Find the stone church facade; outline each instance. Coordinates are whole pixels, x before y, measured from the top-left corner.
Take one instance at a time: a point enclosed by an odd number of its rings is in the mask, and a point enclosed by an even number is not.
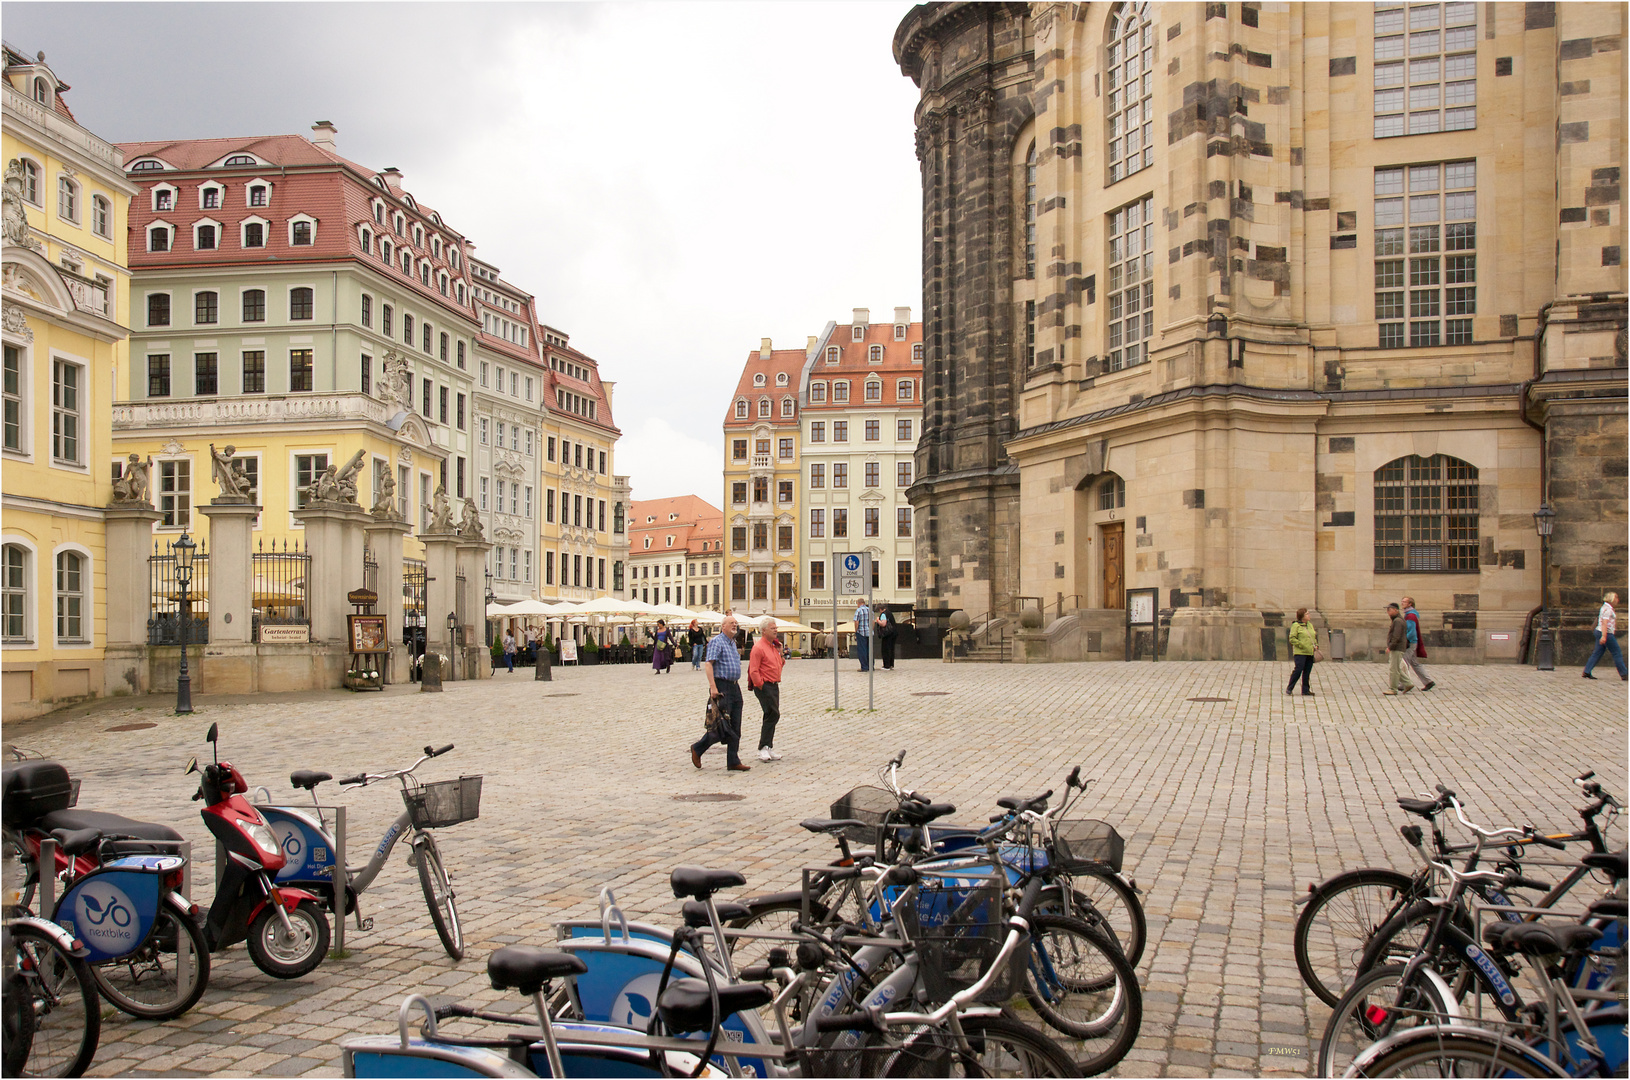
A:
[[[1544,589],[1567,661],[1585,649],[1602,591],[1626,591],[1626,309],[1621,166],[1627,133],[1624,5],[1527,3],[1262,3],[940,3],[913,8],[895,33],[895,57],[922,91],[916,118],[923,187],[925,414],[911,499],[917,511],[918,606],[1001,612],[1041,605],[1047,617],[1027,648],[1032,659],[1121,658],[1126,589],[1156,588],[1170,658],[1263,658],[1299,606],[1344,635],[1353,658],[1383,650],[1387,602],[1413,595],[1440,659],[1517,659]],[[1533,515],[1545,503],[1555,510],[1554,536],[1543,552]]]

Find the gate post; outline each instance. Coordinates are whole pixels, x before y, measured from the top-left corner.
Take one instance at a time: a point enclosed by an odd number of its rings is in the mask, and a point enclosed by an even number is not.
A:
[[[376,591],[379,597],[375,612],[385,616],[388,640],[390,645],[387,661],[381,666],[385,683],[407,681],[408,665],[407,648],[401,641],[404,621],[403,542],[411,527],[400,519],[383,517],[375,514],[364,525],[368,545],[376,561]]]
[[[474,597],[467,597],[463,623],[460,627],[464,646],[451,654],[457,678],[489,679],[492,675],[491,663],[487,662],[489,643],[482,640],[486,628],[484,582],[487,553],[494,546],[490,543],[465,536],[457,546],[456,564],[458,573],[475,593]],[[483,634],[474,633],[479,628]]]
[[[105,580],[106,642],[103,685],[111,688],[127,686],[132,693],[145,693],[150,689],[151,677],[147,654],[147,623],[152,614],[152,573],[149,561],[152,554],[153,526],[163,516],[146,504],[126,504],[111,505],[104,511],[106,526]]]

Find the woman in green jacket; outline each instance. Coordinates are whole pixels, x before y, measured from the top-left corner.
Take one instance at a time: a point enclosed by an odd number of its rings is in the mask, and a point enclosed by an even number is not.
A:
[[[1293,658],[1294,666],[1290,681],[1283,693],[1291,695],[1299,678],[1302,685],[1302,696],[1315,696],[1310,688],[1310,676],[1315,660],[1315,652],[1317,648],[1317,636],[1315,628],[1307,618],[1307,608],[1298,609],[1295,620],[1287,632]]]

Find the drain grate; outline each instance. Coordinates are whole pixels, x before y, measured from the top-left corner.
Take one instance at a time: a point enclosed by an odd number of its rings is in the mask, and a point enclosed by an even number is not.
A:
[[[700,794],[680,795],[672,796],[672,801],[699,803],[737,801],[745,800],[746,796],[733,793],[698,793]]]
[[[910,695],[912,696],[949,696],[951,692],[941,691],[928,691],[926,692],[915,692]]]
[[[135,722],[111,727],[104,729],[109,732],[127,732],[148,729],[159,726],[153,722]]]
[[[1212,703],[1215,702],[1229,702],[1233,699],[1226,697],[1192,697],[1185,700],[1192,702]]]

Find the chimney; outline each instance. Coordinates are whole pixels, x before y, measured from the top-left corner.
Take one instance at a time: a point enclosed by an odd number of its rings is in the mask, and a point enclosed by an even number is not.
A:
[[[761,338],[761,344],[759,352],[759,357],[766,360],[771,358],[772,350],[772,339],[768,337]]]
[[[337,128],[331,121],[321,120],[312,125],[312,142],[316,145],[324,148],[331,152],[337,153],[337,146],[336,142]]]
[[[615,381],[602,381],[601,386],[603,390],[608,411],[612,405],[614,388],[616,384]]]
[[[853,311],[853,325],[861,326],[865,326],[869,325],[869,309],[865,308],[855,308]]]
[[[894,317],[895,324],[904,325],[909,325],[911,322],[911,307],[896,307]]]
[[[389,167],[382,172],[381,176],[392,191],[402,191],[403,175],[400,170],[395,167]]]
[[[817,342],[817,337],[814,335],[808,335],[807,338],[806,349],[806,353],[814,350]]]

